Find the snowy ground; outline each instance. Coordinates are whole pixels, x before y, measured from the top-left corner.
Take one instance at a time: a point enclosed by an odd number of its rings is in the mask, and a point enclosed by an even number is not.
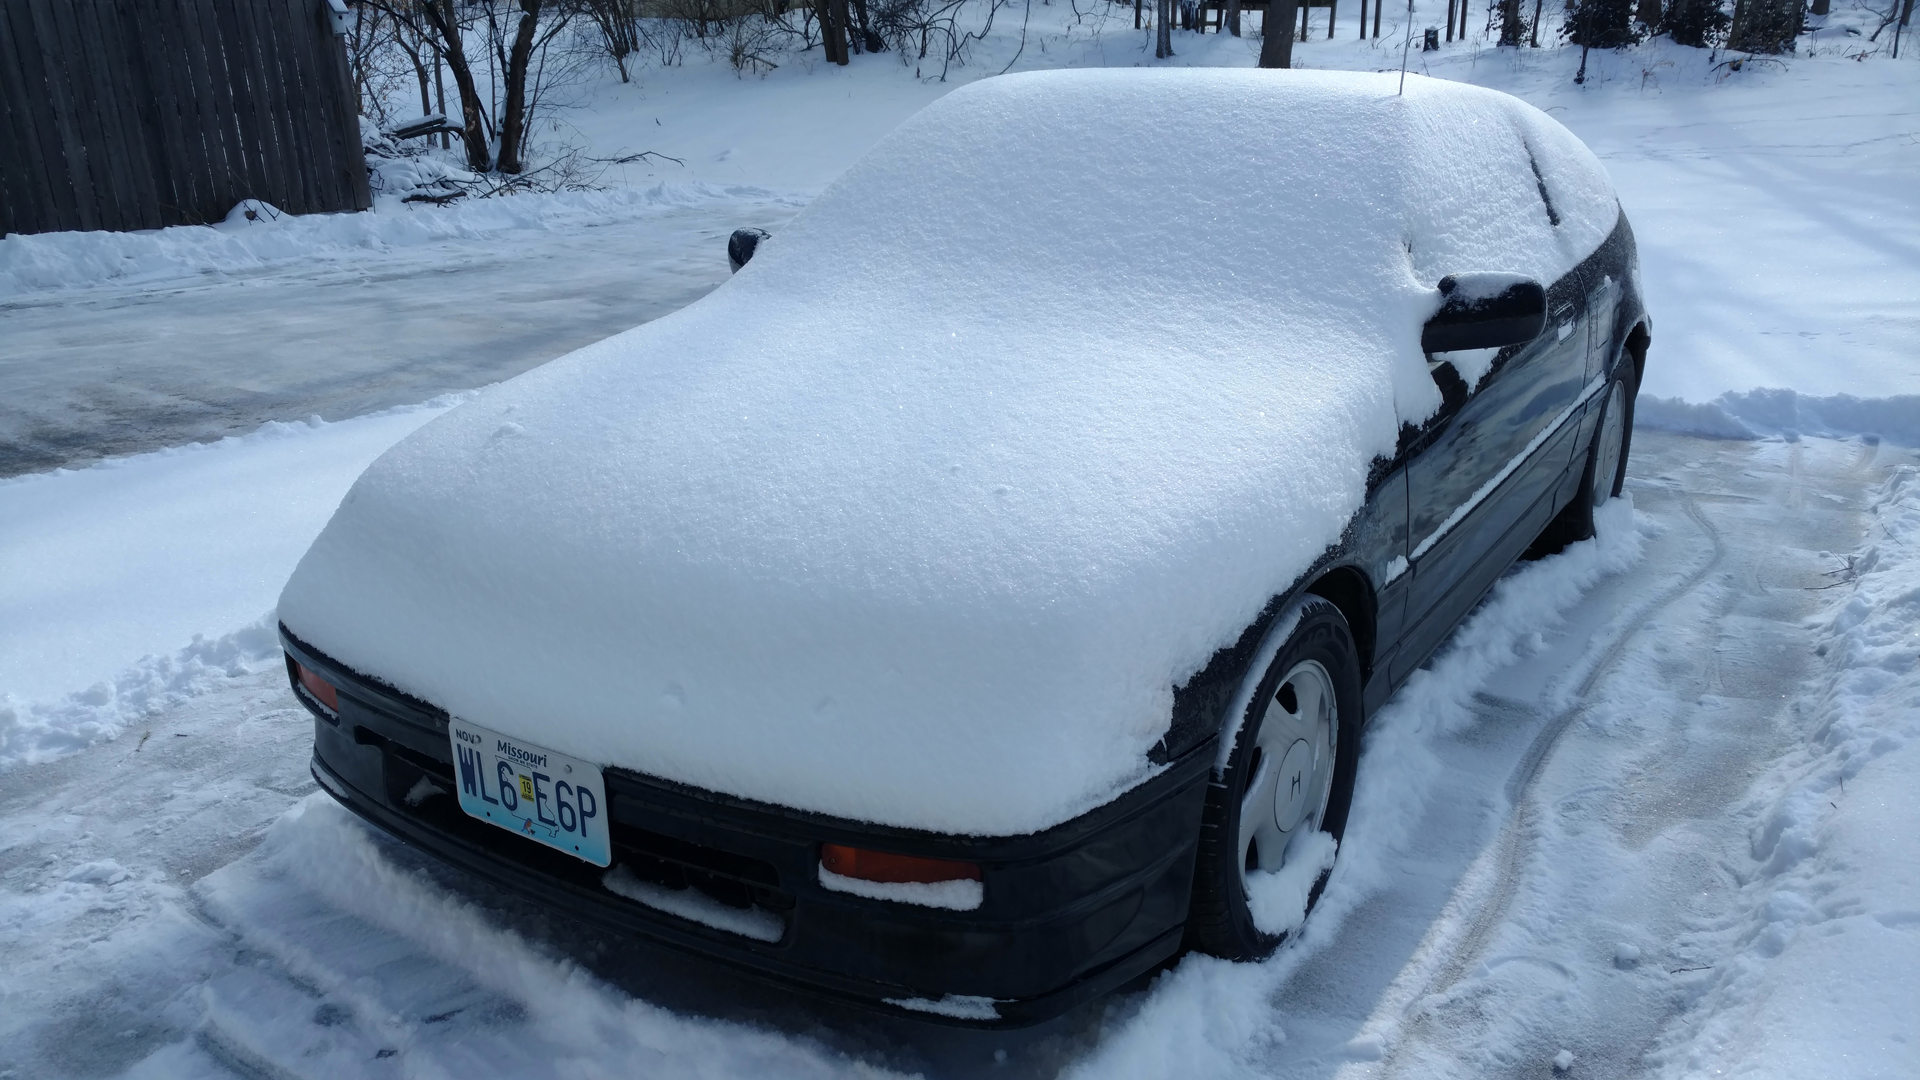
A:
[[[1850,59],[1849,5],[1802,57],[1732,72],[1665,44],[1594,57],[1584,89],[1569,81],[1577,52],[1449,45],[1413,67],[1518,92],[1575,129],[1607,162],[1640,238],[1656,334],[1628,489],[1599,541],[1520,570],[1374,723],[1346,852],[1304,936],[1261,966],[1189,958],[1154,982],[1035,1032],[981,1037],[810,1005],[686,960],[548,920],[365,829],[314,791],[305,771],[311,723],[285,690],[268,612],[291,566],[364,463],[449,402],[395,409],[495,380],[696,298],[724,278],[721,239],[736,224],[775,225],[897,121],[945,90],[878,56],[839,71],[802,60],[756,80],[699,61],[600,89],[568,122],[597,149],[671,152],[687,163],[638,167],[607,195],[297,221],[254,230],[1,240],[0,616],[0,1077],[467,1075],[633,1075],[1550,1076],[1703,1075],[1910,1077],[1919,1074],[1920,719],[1920,475],[1910,470],[1920,438],[1920,62]],[[1122,5],[1074,24],[1064,5],[1037,6],[1018,67],[1152,62]],[[1305,66],[1395,67],[1399,13],[1389,12],[1381,43],[1323,39],[1322,8]],[[1249,64],[1258,41],[1176,35],[1177,64]],[[997,72],[1023,46],[1004,25],[956,80]],[[76,471],[17,473],[167,447]]]

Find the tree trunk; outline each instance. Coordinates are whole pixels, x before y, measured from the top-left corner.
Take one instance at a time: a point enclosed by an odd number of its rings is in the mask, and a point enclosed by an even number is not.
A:
[[[434,63],[434,77],[437,99],[437,111],[444,116],[446,108],[443,55],[440,46],[436,43],[430,43],[433,49]],[[450,135],[443,129],[440,133],[440,143],[443,151],[450,148]]]
[[[1241,0],[1227,0],[1223,20],[1223,24],[1227,32],[1235,37],[1241,37]]]
[[[1294,35],[1293,23],[1299,0],[1271,0],[1263,20],[1262,45],[1259,63],[1260,68],[1290,68]]]
[[[1164,59],[1174,55],[1171,43],[1173,0],[1156,0],[1155,14],[1156,52],[1156,59]]]
[[[490,171],[491,161],[482,105],[453,10],[453,0],[428,0],[419,9],[437,34],[461,99],[463,140],[469,169],[475,172]]]
[[[857,24],[858,37],[867,52],[877,53],[884,50],[885,42],[871,27],[869,7],[867,0],[853,0]]]
[[[827,61],[839,65],[846,65],[850,62],[848,52],[845,13],[845,0],[816,0],[816,10],[821,26],[823,53]]]
[[[1728,42],[1729,50],[1756,53],[1775,54],[1793,51],[1797,35],[1804,20],[1804,0],[1743,0],[1736,14]]]
[[[1522,34],[1522,23],[1520,13],[1520,0],[1500,0],[1498,9],[1500,17],[1500,28],[1499,45],[1517,47],[1521,44]]]
[[[1651,31],[1657,31],[1662,23],[1661,0],[1638,0],[1636,18]],[[1823,3],[1827,0],[1818,0]]]
[[[538,22],[543,0],[518,0],[522,13],[513,40],[506,67],[506,95],[502,110],[500,147],[496,167],[501,173],[518,174],[524,170],[523,154],[526,131],[526,81]]]

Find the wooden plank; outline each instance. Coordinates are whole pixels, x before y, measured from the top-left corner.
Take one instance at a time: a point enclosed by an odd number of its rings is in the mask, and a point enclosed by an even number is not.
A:
[[[327,169],[334,182],[336,194],[332,209],[339,211],[366,209],[370,204],[370,191],[363,197],[362,193],[366,186],[364,158],[360,140],[357,114],[347,75],[343,39],[333,33],[331,20],[323,9],[315,5],[314,14],[317,18],[313,57],[314,75],[314,107],[331,152]]]
[[[164,225],[178,225],[187,222],[178,207],[191,203],[190,173],[172,150],[169,129],[177,130],[177,115],[170,126],[166,112],[173,95],[168,84],[175,71],[171,68],[153,71],[148,59],[148,31],[156,28],[159,0],[123,0],[118,6],[119,47],[124,60],[120,70],[122,92],[131,97],[130,121],[138,123],[140,136],[144,139],[155,212]]]
[[[132,195],[133,184],[127,149],[121,142],[119,124],[108,121],[113,102],[97,35],[86,23],[98,0],[69,0],[54,5],[61,44],[60,64],[87,150],[90,171],[103,229],[128,230],[143,227]]]
[[[320,133],[309,108],[310,85],[306,70],[312,50],[306,21],[295,10],[295,5],[305,6],[302,0],[279,0],[271,5],[275,32],[272,38],[276,62],[280,72],[278,105],[282,111],[290,138],[291,153],[285,163],[290,176],[296,178],[303,198],[304,213],[320,212],[333,209],[332,200],[314,164],[323,158],[326,147],[315,144]],[[303,13],[317,14],[311,7]]]
[[[175,0],[136,0],[131,28],[139,80],[152,104],[154,161],[166,178],[162,193],[162,210],[173,224],[193,224],[204,220],[198,208],[211,192],[206,155],[200,144],[191,69],[183,39],[182,14]]]
[[[212,213],[223,214],[232,203],[231,169],[221,116],[216,108],[215,83],[219,81],[216,44],[213,57],[209,56],[208,14],[197,0],[174,0],[174,13],[162,8],[162,15],[177,14],[176,33],[168,33],[169,53],[180,68],[177,81],[183,88],[179,106],[182,135],[182,153],[194,164],[195,182],[193,202],[184,208],[190,218],[206,221]]]
[[[263,23],[253,3],[229,6],[223,5],[223,29],[228,15],[233,16],[235,50],[229,52],[235,77],[235,104],[242,116],[250,119],[253,128],[248,146],[249,173],[259,175],[261,183],[254,195],[284,209],[298,213],[292,185],[283,167],[288,137],[276,120],[272,88],[278,72],[268,58],[263,36],[272,31]],[[245,85],[244,100],[239,90]]]
[[[290,212],[304,213],[306,202],[297,170],[288,169],[288,163],[296,156],[291,125],[287,122],[283,77],[279,68],[279,57],[273,46],[278,27],[272,9],[264,5],[245,5],[243,16],[249,28],[247,42],[251,46],[247,59],[254,104],[262,127],[261,160],[270,179],[271,201]]]
[[[154,124],[151,101],[135,95],[131,80],[134,61],[127,44],[124,25],[131,17],[134,0],[76,0],[74,7],[83,39],[91,39],[86,62],[96,94],[92,110],[99,118],[123,217],[121,229],[158,228],[172,223],[160,210],[158,166],[150,149],[150,132]]]
[[[340,210],[348,201],[335,165],[339,154],[323,118],[326,102],[318,77],[323,15],[320,5],[306,0],[279,0],[284,14],[282,41],[285,46],[283,69],[295,77],[287,79],[289,118],[297,134],[300,158],[290,164],[301,174],[309,202],[308,212],[328,212]],[[331,38],[330,21],[324,36]]]
[[[60,67],[60,59],[63,49],[55,21],[56,0],[29,0],[33,31],[38,44],[36,73],[50,107],[51,122],[59,137],[59,151],[65,167],[66,186],[72,193],[71,215],[62,222],[62,228],[89,230],[103,228],[86,146],[68,86]]]
[[[59,229],[63,214],[56,182],[64,181],[64,173],[49,172],[49,165],[57,161],[58,141],[50,127],[50,116],[37,115],[47,111],[45,93],[29,85],[27,56],[38,48],[31,34],[31,16],[25,0],[0,0],[0,100],[6,112],[7,130],[0,138],[0,168],[6,169],[7,203],[4,219],[0,219],[0,231],[27,233]]]
[[[370,204],[370,193],[361,194],[366,187],[364,156],[359,135],[358,118],[348,80],[343,39],[333,33],[331,20],[321,6],[316,4],[312,8],[313,42],[312,63],[314,83],[312,104],[324,138],[330,150],[326,167],[333,184],[334,194],[330,208],[339,211],[366,209]]]
[[[341,167],[345,168],[351,208],[357,211],[372,208],[372,197],[360,128],[356,94],[353,86],[344,39],[335,35],[330,39],[327,70],[330,100],[335,124],[340,132],[344,147]]]
[[[209,214],[223,216],[244,198],[271,199],[271,177],[263,165],[262,146],[268,136],[262,133],[263,122],[254,100],[252,71],[247,59],[247,37],[239,28],[239,17],[249,5],[232,0],[187,0],[197,9],[211,87],[206,105],[220,131],[222,140],[220,208]]]

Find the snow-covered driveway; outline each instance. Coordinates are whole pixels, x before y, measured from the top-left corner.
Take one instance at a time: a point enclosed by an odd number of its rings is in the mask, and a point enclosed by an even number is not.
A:
[[[87,751],[0,774],[0,939],[11,943],[0,983],[0,1076],[466,1076],[619,1075],[802,1076],[899,1071],[943,1075],[1543,1076],[1563,1050],[1583,1077],[1711,1067],[1712,1032],[1763,1006],[1739,981],[1772,955],[1795,956],[1793,925],[1841,956],[1912,939],[1898,896],[1871,892],[1797,923],[1768,916],[1775,878],[1818,863],[1818,842],[1787,864],[1759,841],[1802,776],[1790,767],[1831,720],[1833,631],[1819,614],[1843,608],[1872,564],[1846,555],[1878,545],[1920,543],[1871,502],[1907,452],[1856,441],[1715,441],[1640,431],[1630,477],[1633,508],[1614,503],[1602,539],[1515,571],[1449,647],[1374,723],[1362,763],[1362,790],[1339,871],[1303,937],[1261,966],[1190,957],[1152,985],[1033,1033],[964,1034],[811,1005],[696,963],[543,917],[374,833],[313,789],[304,769],[312,724],[272,667],[235,676]],[[1885,1065],[1913,1061],[1912,1020],[1887,1020],[1863,989],[1858,1032],[1836,1032]]]

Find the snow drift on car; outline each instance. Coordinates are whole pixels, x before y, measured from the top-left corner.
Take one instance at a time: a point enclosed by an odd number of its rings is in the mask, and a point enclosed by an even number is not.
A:
[[[585,759],[734,795],[870,822],[984,836],[1026,833],[1075,817],[1143,779],[1180,685],[1328,548],[1365,497],[1369,465],[1440,404],[1418,343],[1445,273],[1493,269],[1557,279],[1606,238],[1618,211],[1603,169],[1576,139],[1544,114],[1499,92],[1423,79],[1319,72],[1101,70],[1006,76],[957,90],[902,125],[757,253],[733,280],[698,303],[497,386],[405,439],[366,471],[296,570],[278,608],[289,631],[345,664],[479,724]]]

